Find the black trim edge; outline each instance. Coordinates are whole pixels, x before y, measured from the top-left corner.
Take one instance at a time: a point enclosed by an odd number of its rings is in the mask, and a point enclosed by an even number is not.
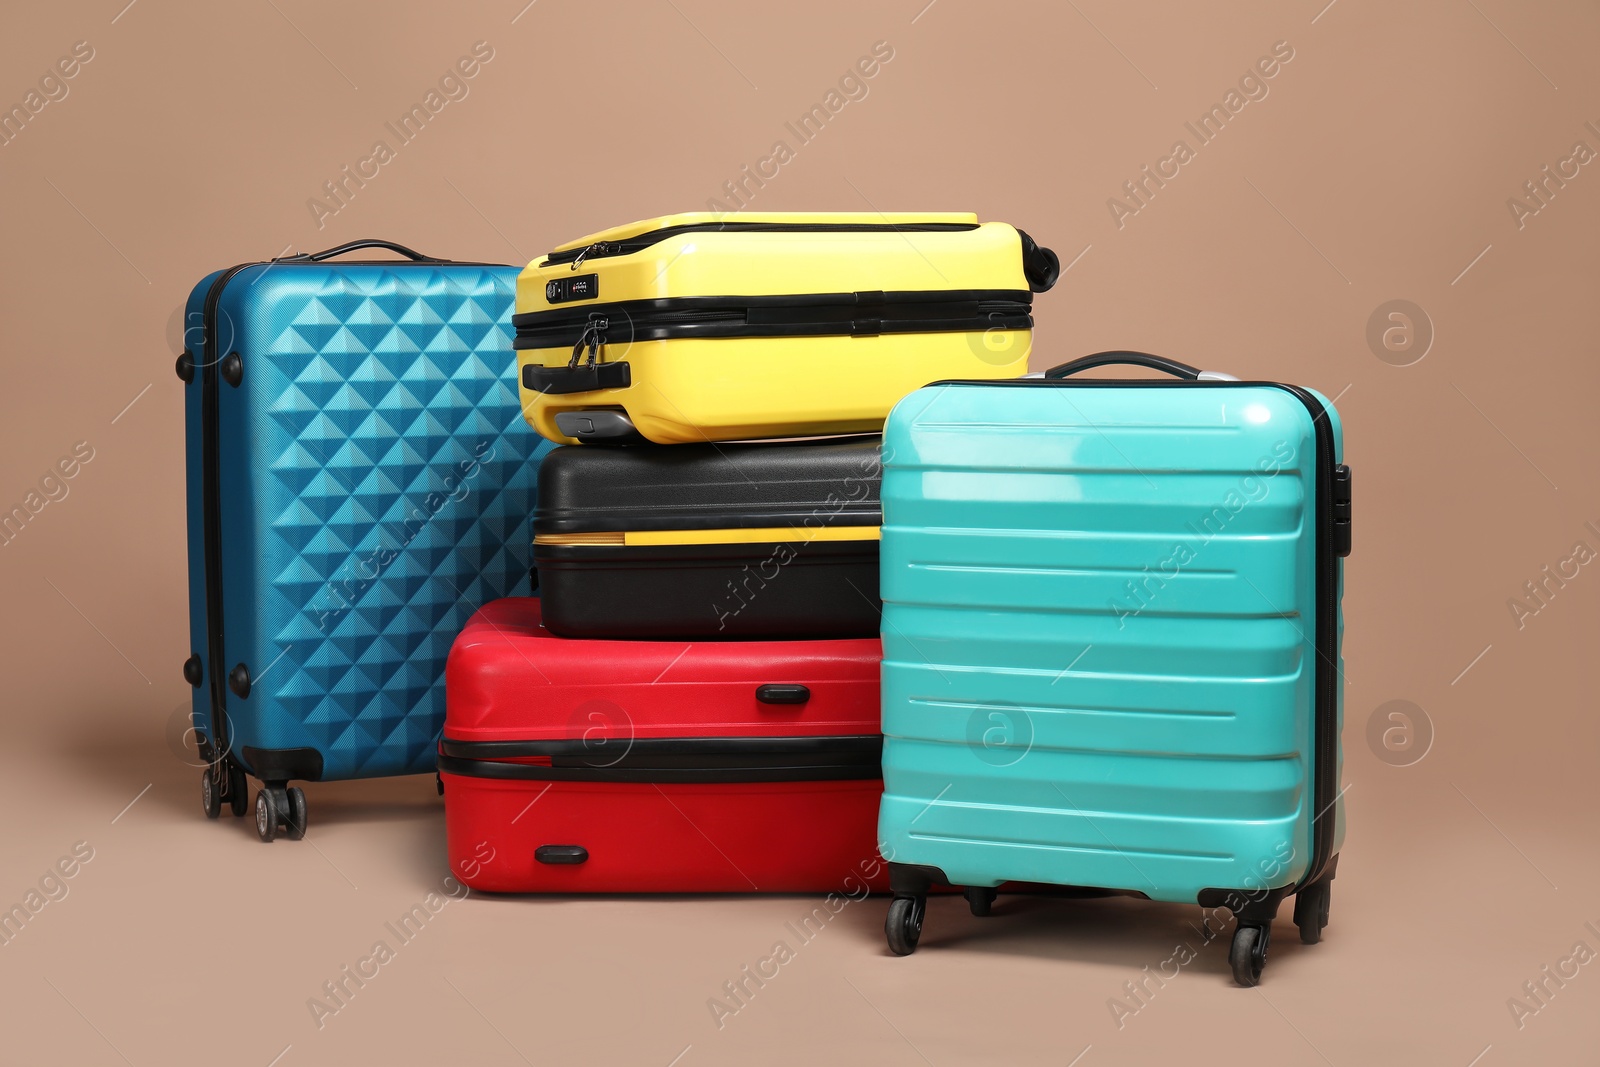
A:
[[[1332,854],[1337,817],[1338,781],[1338,665],[1339,557],[1335,519],[1335,485],[1340,460],[1336,454],[1331,421],[1322,402],[1307,389],[1277,382],[1277,386],[1300,400],[1310,414],[1317,440],[1318,462],[1316,494],[1317,565],[1316,569],[1318,677],[1314,719],[1315,749],[1313,772],[1312,858],[1305,875],[1298,884],[1304,886],[1320,880]]]
[[[241,751],[244,763],[257,778],[266,783],[279,783],[291,780],[320,781],[323,773],[323,756],[317,749],[308,747],[288,749],[260,749],[244,745]]]
[[[720,784],[839,780],[881,780],[881,768],[858,765],[833,767],[813,766],[750,768],[675,768],[559,767],[487,760],[471,760],[442,755],[438,759],[438,771],[459,776],[507,780],[556,781],[603,783]]]
[[[581,766],[613,761],[603,747],[614,745],[629,749],[625,761],[644,767],[653,759],[698,759],[708,766],[761,766],[765,757],[778,757],[789,760],[809,758],[821,764],[842,763],[876,763],[881,759],[882,737],[876,733],[855,735],[628,738],[597,740],[571,738],[507,741],[465,741],[442,738],[439,745],[441,754],[468,759],[498,759],[547,756],[556,759],[574,759]]]
[[[890,861],[888,864],[891,894],[896,898],[917,898],[925,896],[933,885],[954,885],[942,870],[936,866],[917,864],[909,864]]]
[[[518,328],[533,326],[548,327],[582,325],[603,310],[631,315],[690,310],[739,312],[751,309],[775,309],[803,311],[815,308],[849,308],[990,303],[1031,305],[1032,292],[1019,289],[993,289],[947,290],[920,290],[861,291],[764,295],[712,295],[646,298],[614,301],[515,313],[511,324]]]
[[[633,254],[671,237],[686,233],[705,232],[956,232],[976,230],[980,224],[974,223],[794,223],[722,221],[662,227],[610,242],[596,241],[587,245],[549,253],[539,266],[559,265],[587,259]]]
[[[1025,290],[930,290],[755,296],[690,296],[615,302],[521,313],[513,316],[515,350],[539,350],[608,343],[608,330],[621,343],[694,337],[719,339],[812,336],[875,336],[880,334],[969,332],[993,329],[1032,329],[1031,294]]]
[[[576,739],[499,742],[440,741],[440,772],[472,777],[550,781],[715,783],[826,780],[872,780],[881,778],[881,735],[850,735],[821,737],[653,738],[618,739],[601,743]],[[546,758],[548,763],[510,762],[529,758]],[[622,753],[614,755],[604,746],[622,746]]]
[[[255,263],[242,263],[221,272],[206,293],[202,316],[203,346],[201,420],[203,542],[207,641],[206,659],[209,664],[209,691],[211,699],[211,738],[213,754],[226,754],[231,747],[231,733],[227,717],[226,672],[219,666],[225,662],[221,543],[220,460],[220,385],[217,313],[224,289],[232,278]],[[208,773],[219,786],[225,781],[225,771],[219,759],[210,759]]]

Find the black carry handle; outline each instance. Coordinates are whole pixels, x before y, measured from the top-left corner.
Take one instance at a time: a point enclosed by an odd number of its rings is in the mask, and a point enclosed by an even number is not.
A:
[[[570,845],[548,844],[539,846],[533,851],[536,861],[543,864],[560,865],[577,865],[588,861],[589,855],[584,846]]]
[[[1197,380],[1202,372],[1196,368],[1178,361],[1142,352],[1117,350],[1101,352],[1076,359],[1044,371],[1044,377],[1048,379],[1061,379],[1093,368],[1110,365],[1127,365],[1143,367],[1164,372],[1186,380]]]
[[[763,684],[756,688],[756,697],[759,702],[767,704],[791,705],[807,703],[811,697],[808,686],[796,684]]]
[[[320,262],[364,249],[375,248],[393,252],[415,262],[428,263],[442,263],[447,261],[425,255],[398,243],[386,240],[369,238],[352,241],[315,253],[300,253],[280,258],[277,262],[295,260],[310,262]]]
[[[546,367],[538,364],[527,364],[522,367],[522,385],[530,391],[550,395],[564,395],[608,389],[623,389],[631,387],[631,368],[627,360],[608,363],[592,363],[575,366]]]
[[[1022,245],[1024,274],[1032,292],[1041,293],[1049,290],[1058,280],[1060,273],[1060,258],[1050,249],[1039,245],[1025,232],[1018,229],[1018,233]]]

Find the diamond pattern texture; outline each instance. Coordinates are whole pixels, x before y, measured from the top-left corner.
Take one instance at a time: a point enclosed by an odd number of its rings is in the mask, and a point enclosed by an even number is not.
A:
[[[235,419],[224,406],[223,434],[247,433],[248,501],[225,498],[224,546],[254,543],[258,558],[248,562],[246,590],[234,577],[239,560],[225,560],[227,660],[248,662],[259,678],[248,700],[228,702],[236,748],[314,747],[323,754],[325,780],[432,771],[445,708],[444,666],[453,638],[477,606],[527,587],[536,470],[548,444],[530,432],[519,410],[510,329],[516,270],[508,267],[330,264],[249,270],[230,283],[224,306],[240,321],[246,380]]]

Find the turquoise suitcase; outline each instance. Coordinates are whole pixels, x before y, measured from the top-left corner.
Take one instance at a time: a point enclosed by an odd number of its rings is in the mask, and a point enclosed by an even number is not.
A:
[[[1342,559],[1350,548],[1350,480],[1334,405],[1312,390],[1277,383],[1240,381],[1141,352],[1091,355],[1027,380],[934,383],[895,407],[885,428],[881,557],[884,777],[879,832],[895,895],[886,926],[890,949],[901,956],[915,950],[930,885],[963,887],[974,914],[986,914],[999,884],[1013,882],[1107,889],[1150,899],[1228,908],[1237,920],[1230,963],[1241,985],[1258,982],[1276,910],[1291,893],[1302,940],[1319,940],[1344,829],[1340,790]],[[1136,364],[1177,378],[1075,378],[1077,372],[1108,364]]]

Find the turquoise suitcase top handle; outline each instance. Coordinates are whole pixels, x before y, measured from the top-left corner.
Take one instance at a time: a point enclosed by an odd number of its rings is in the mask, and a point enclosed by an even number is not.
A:
[[[1237,380],[1231,375],[1213,371],[1203,371],[1184,363],[1161,356],[1135,351],[1114,350],[1097,353],[1079,358],[1046,370],[1042,375],[1048,379],[1060,379],[1097,367],[1111,365],[1127,365],[1143,367],[1164,372],[1186,380]]]

